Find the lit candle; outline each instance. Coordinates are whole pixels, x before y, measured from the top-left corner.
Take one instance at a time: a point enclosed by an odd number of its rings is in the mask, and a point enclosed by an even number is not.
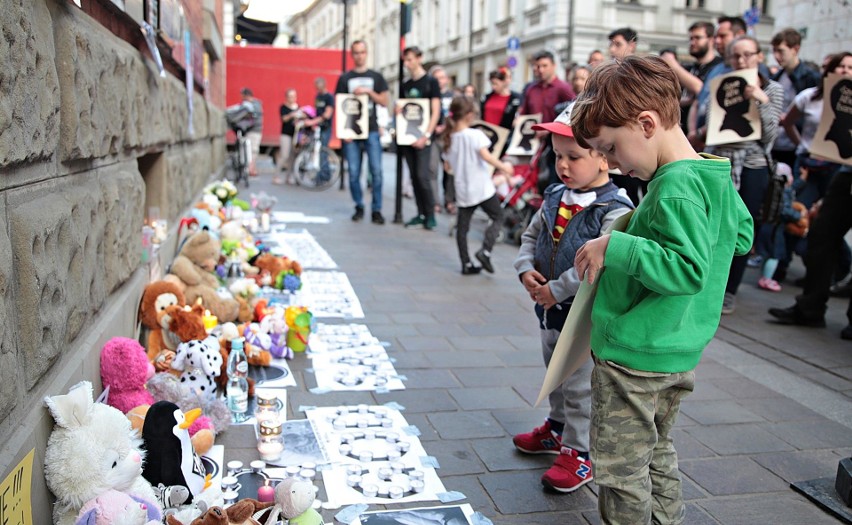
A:
[[[209,333],[218,325],[218,320],[217,316],[211,314],[210,310],[206,310],[202,318],[205,330]]]
[[[266,481],[265,484],[258,488],[258,501],[263,502],[273,502],[275,494],[274,489]]]

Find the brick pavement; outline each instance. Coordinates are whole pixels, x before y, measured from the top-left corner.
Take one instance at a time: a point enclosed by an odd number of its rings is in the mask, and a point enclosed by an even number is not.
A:
[[[393,215],[392,187],[386,182],[384,211],[389,224],[351,223],[352,206],[348,191],[308,192],[298,188],[270,186],[268,173],[253,183],[252,191],[264,189],[279,197],[278,208],[331,217],[331,225],[305,225],[348,275],[366,313],[365,321],[374,335],[387,342],[398,371],[408,377],[405,391],[385,394],[363,393],[310,394],[307,389],[316,385],[303,356],[290,363],[300,386],[289,395],[290,418],[299,405],[400,402],[407,420],[420,428],[425,449],[440,461],[439,474],[447,489],[465,493],[468,503],[498,524],[598,524],[595,487],[593,483],[570,495],[546,493],[538,480],[553,458],[530,457],[514,452],[510,436],[540,424],[547,410],[531,408],[544,376],[535,316],[511,266],[517,247],[503,244],[494,248],[495,275],[461,276],[454,240],[448,237],[448,216],[438,216],[439,230],[406,229],[390,223]],[[845,324],[845,303],[833,298],[826,330],[774,326],[766,322],[768,306],[791,304],[796,288],[789,284],[780,295],[761,291],[752,286],[757,274],[750,271],[741,289],[737,314],[726,317],[698,367],[696,391],[685,399],[674,437],[680,457],[688,524],[840,523],[788,487],[790,482],[835,475],[838,459],[852,454],[852,343],[840,340],[837,333]],[[252,437],[233,432],[223,437],[229,459],[253,460],[251,448],[240,449]],[[473,251],[481,238],[483,222],[475,220],[470,237]],[[392,156],[385,159],[386,180],[394,177]],[[405,200],[405,220],[415,213],[413,201]],[[334,513],[323,511],[328,523]]]

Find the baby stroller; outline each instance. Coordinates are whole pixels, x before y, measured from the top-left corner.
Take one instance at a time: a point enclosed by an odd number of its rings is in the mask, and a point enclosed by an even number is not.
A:
[[[515,179],[521,178],[510,189],[508,193],[501,197],[501,205],[503,209],[503,237],[506,241],[520,245],[522,235],[531,221],[535,213],[540,209],[542,202],[542,197],[538,190],[540,177],[539,162],[546,148],[542,145],[527,164],[515,165],[514,170]]]

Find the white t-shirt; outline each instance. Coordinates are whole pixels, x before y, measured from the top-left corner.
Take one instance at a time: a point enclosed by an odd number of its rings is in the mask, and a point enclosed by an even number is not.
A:
[[[801,141],[796,150],[797,155],[809,152],[821,118],[823,106],[823,99],[815,100],[813,98],[817,90],[816,86],[802,91],[794,98],[793,105],[803,114],[803,126],[800,132]]]
[[[450,164],[454,177],[456,196],[456,204],[460,207],[469,207],[477,205],[492,197],[496,192],[487,164],[479,154],[480,149],[491,147],[491,142],[482,131],[472,128],[467,128],[459,132],[453,134],[449,150],[444,153],[444,159]]]

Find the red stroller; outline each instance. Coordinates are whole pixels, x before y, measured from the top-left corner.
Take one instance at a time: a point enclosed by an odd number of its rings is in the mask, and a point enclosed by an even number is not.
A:
[[[501,205],[504,210],[503,215],[504,229],[504,240],[520,245],[522,235],[531,221],[534,214],[540,209],[542,202],[542,197],[539,191],[539,162],[546,147],[543,143],[527,164],[516,165],[514,171],[515,177],[522,177],[501,200]]]

